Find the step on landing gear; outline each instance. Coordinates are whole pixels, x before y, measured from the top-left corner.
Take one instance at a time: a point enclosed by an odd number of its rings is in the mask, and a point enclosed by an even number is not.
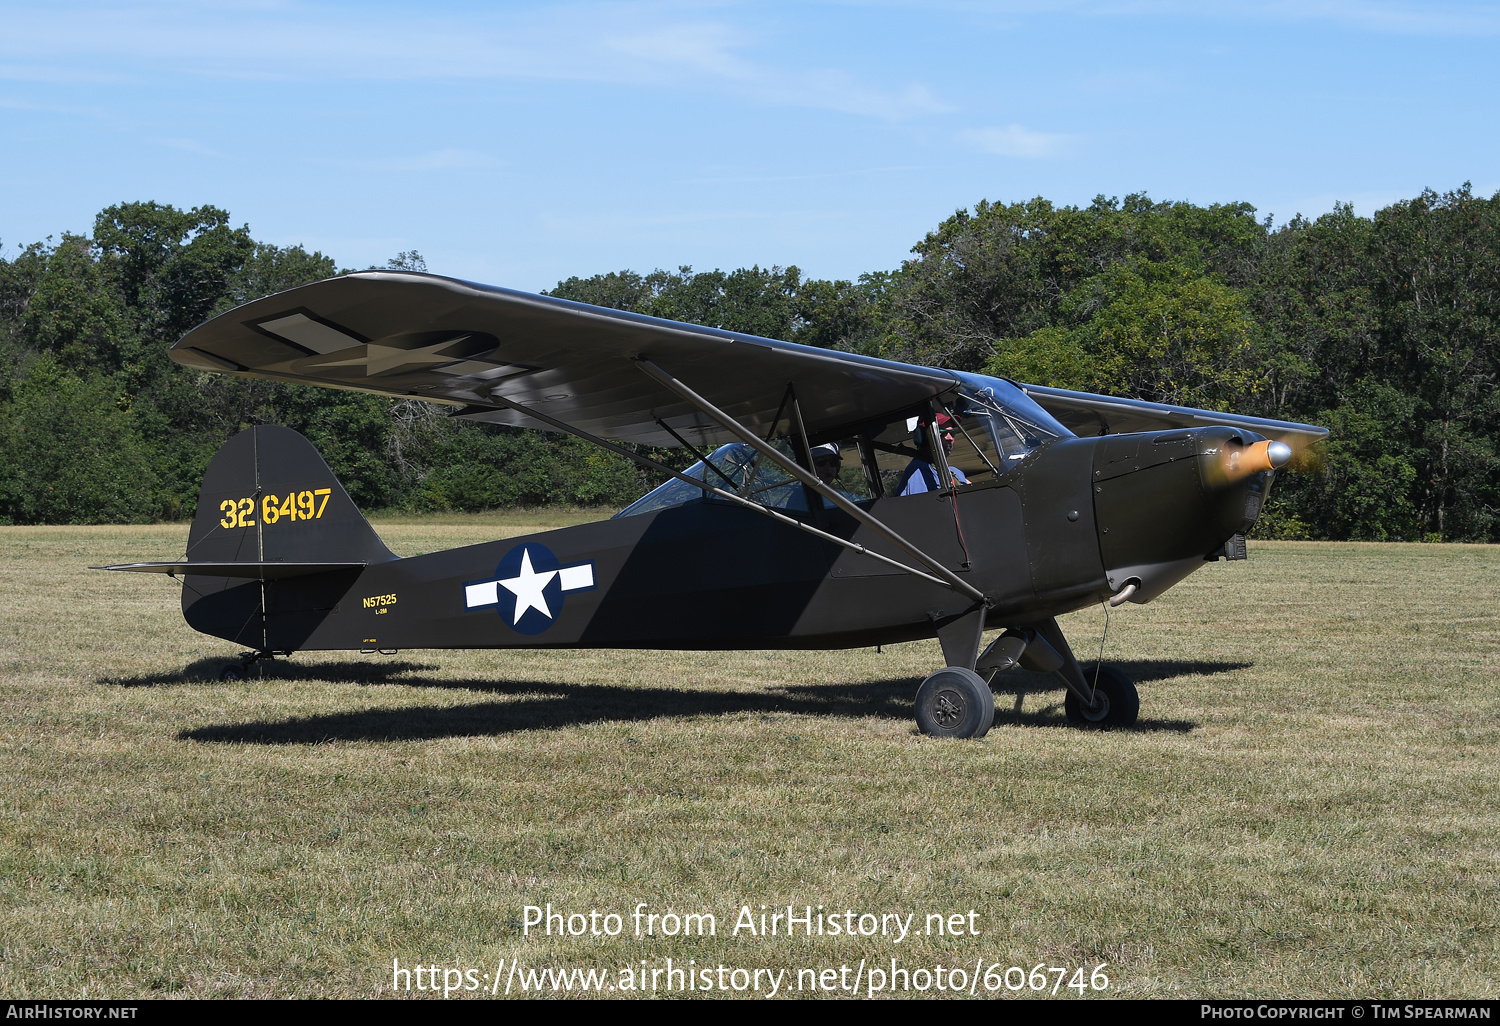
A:
[[[277,654],[286,655],[291,653],[269,650],[244,652],[237,662],[232,663],[222,669],[219,674],[219,680],[227,682],[236,682],[244,680],[248,675],[250,667],[262,660],[273,660]]]

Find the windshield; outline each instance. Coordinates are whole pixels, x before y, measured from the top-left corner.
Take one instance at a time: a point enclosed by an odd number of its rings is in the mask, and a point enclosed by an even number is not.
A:
[[[964,374],[964,385],[960,390],[960,402],[955,408],[961,423],[981,425],[997,450],[1000,460],[1006,463],[1019,460],[1036,448],[1056,438],[1071,436],[1071,432],[1010,382],[981,375]]]

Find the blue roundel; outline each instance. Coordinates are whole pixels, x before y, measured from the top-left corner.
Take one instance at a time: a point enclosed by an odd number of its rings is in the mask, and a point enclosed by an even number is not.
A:
[[[505,623],[520,634],[532,635],[542,633],[552,626],[561,612],[565,592],[595,588],[593,562],[587,561],[563,565],[547,547],[535,543],[524,543],[508,551],[498,564],[493,577],[464,583],[466,608],[477,609],[493,605]]]

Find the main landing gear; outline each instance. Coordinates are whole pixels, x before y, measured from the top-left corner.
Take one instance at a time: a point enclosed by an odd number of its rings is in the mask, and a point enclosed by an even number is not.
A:
[[[1139,697],[1134,683],[1115,666],[1100,666],[1093,688],[1095,701],[1092,707],[1086,706],[1074,690],[1070,687],[1065,696],[1065,712],[1069,722],[1082,726],[1113,727],[1128,727],[1136,722],[1139,709]]]
[[[1066,688],[1064,706],[1067,720],[1074,725],[1105,728],[1133,726],[1139,714],[1139,696],[1133,681],[1116,667],[1102,666],[1087,675],[1080,667],[1055,619],[1009,629],[979,654],[979,634],[983,628],[981,611],[943,626],[937,631],[947,660],[952,664],[925,678],[916,695],[916,721],[922,733],[935,737],[983,738],[993,723],[994,703],[988,680],[1017,666],[1055,676]]]

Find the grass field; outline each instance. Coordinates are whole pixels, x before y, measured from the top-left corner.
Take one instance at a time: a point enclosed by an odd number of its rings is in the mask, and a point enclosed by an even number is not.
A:
[[[186,628],[172,581],[86,571],[86,564],[181,555],[183,526],[114,528],[0,528],[0,991],[7,997],[366,996],[392,993],[392,961],[492,972],[495,964],[608,967],[685,963],[791,970],[858,964],[1107,967],[1110,995],[1494,997],[1500,992],[1500,832],[1499,547],[1253,542],[1248,562],[1210,565],[1151,605],[1115,611],[1105,654],[1139,681],[1141,727],[1107,734],[1064,726],[1060,693],[1038,677],[998,678],[996,726],[982,742],[932,742],[915,734],[910,697],[940,659],[935,642],[836,653],[404,652],[395,657],[300,655],[245,683],[220,684],[213,674],[236,650]],[[977,937],[762,937],[729,934],[739,907],[794,903],[876,913],[976,913]],[[633,910],[715,913],[717,937],[522,937],[522,906],[547,904],[572,912]],[[402,555],[561,525],[585,515],[556,513],[376,524]],[[1104,615],[1093,609],[1064,623],[1080,653],[1096,651]]]

